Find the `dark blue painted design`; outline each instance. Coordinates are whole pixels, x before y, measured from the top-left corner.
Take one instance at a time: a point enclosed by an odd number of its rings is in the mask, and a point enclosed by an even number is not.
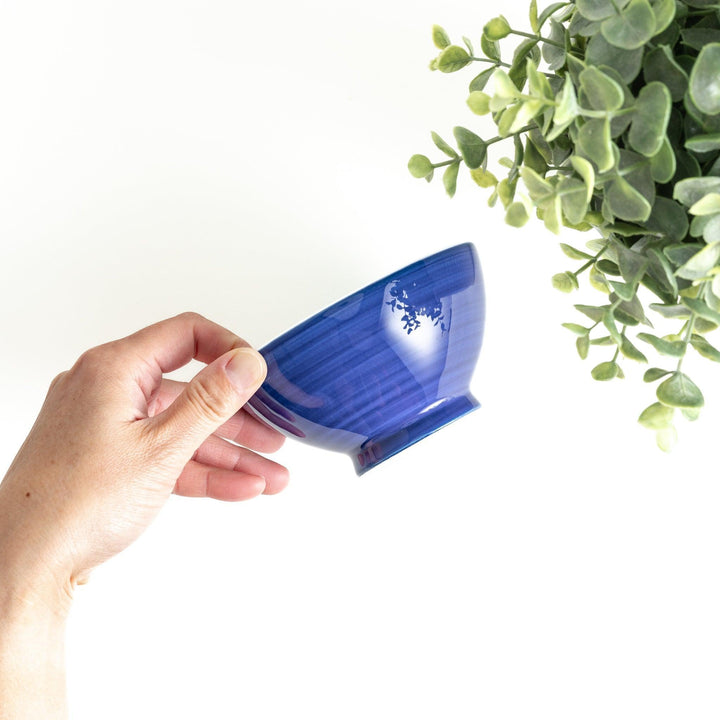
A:
[[[473,244],[463,244],[430,256],[376,282],[301,323],[260,350],[268,364],[268,378],[247,406],[281,431],[316,446],[350,454],[358,475],[479,406],[468,388],[480,351],[484,321],[484,290],[478,257]]]

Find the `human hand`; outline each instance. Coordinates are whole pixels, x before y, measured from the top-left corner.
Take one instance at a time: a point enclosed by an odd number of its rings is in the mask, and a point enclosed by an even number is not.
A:
[[[24,579],[62,589],[68,597],[76,583],[84,582],[95,566],[124,549],[143,532],[173,492],[180,495],[236,501],[281,491],[289,482],[286,468],[252,451],[271,452],[281,447],[284,437],[240,409],[264,380],[266,370],[263,358],[236,335],[200,316],[185,313],[84,353],[72,368],[55,378],[36,422],[0,486],[0,565],[21,571]],[[187,384],[163,379],[163,374],[181,367],[194,358],[208,364]]]

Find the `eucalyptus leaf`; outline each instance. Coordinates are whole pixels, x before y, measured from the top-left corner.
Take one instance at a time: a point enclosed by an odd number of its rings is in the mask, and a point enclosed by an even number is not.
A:
[[[593,378],[598,381],[608,381],[617,377],[619,373],[619,367],[615,361],[607,361],[599,364],[592,369],[591,374]]]
[[[636,289],[635,287],[626,283],[613,281],[609,281],[610,286],[619,298],[625,301],[630,301],[634,297]]]
[[[677,442],[677,429],[673,426],[668,426],[670,427],[663,428],[656,431],[656,441],[658,448],[665,452],[670,452]]]
[[[693,334],[691,338],[690,343],[695,350],[702,356],[715,362],[720,362],[720,352],[703,337],[697,334]]]
[[[413,176],[417,178],[424,178],[433,172],[433,165],[430,160],[430,159],[423,155],[417,154],[411,157],[408,163],[408,169]]]
[[[651,345],[661,354],[673,357],[683,357],[685,350],[685,344],[679,341],[671,341],[661,338],[649,333],[638,333],[637,338]]]
[[[547,20],[560,9],[567,6],[570,3],[566,2],[555,2],[546,7],[540,14],[538,17],[538,28],[537,33],[541,29]]]
[[[472,91],[469,95],[466,102],[472,112],[478,115],[485,115],[490,112],[490,96],[481,91]]]
[[[564,66],[566,58],[566,53],[562,46],[565,44],[565,28],[559,23],[551,18],[549,22],[550,26],[549,38],[555,44],[543,43],[542,50],[542,55],[550,71],[556,71]]]
[[[607,19],[602,23],[601,30],[602,34],[609,43],[621,48],[629,50],[639,48],[645,45],[655,33],[656,23],[653,11],[648,0],[631,0],[628,5],[617,14]]]
[[[672,105],[671,95],[666,85],[660,82],[651,82],[643,87],[638,94],[633,118],[628,139],[631,146],[640,153],[649,157],[654,155],[660,150],[664,140]]]
[[[470,171],[471,176],[477,185],[483,188],[496,187],[498,183],[498,179],[494,174],[482,167],[478,167]]]
[[[720,193],[720,177],[692,177],[681,180],[675,184],[673,194],[674,199],[678,200],[685,205],[689,207],[693,205],[706,195],[712,193]]]
[[[585,184],[586,190],[586,203],[590,203],[592,197],[595,184],[595,174],[592,164],[584,158],[573,154],[570,159],[571,164],[576,173],[580,176]]]
[[[615,304],[614,315],[617,320],[623,324],[630,326],[635,326],[641,323],[651,326],[651,324],[647,319],[644,312],[643,306],[636,293],[628,299],[620,298],[614,292],[609,295],[611,301]]]
[[[676,9],[675,0],[655,0],[652,5],[652,9],[655,20],[654,37],[656,37],[670,27],[675,17]]]
[[[453,197],[456,191],[459,167],[459,162],[454,162],[448,166],[443,174],[443,183],[448,196]]]
[[[648,265],[645,275],[653,278],[664,292],[665,296],[671,298],[669,303],[673,303],[678,293],[678,286],[674,271],[668,260],[659,248],[650,248],[647,253]]]
[[[539,33],[538,11],[537,4],[537,0],[531,0],[529,10],[529,20],[531,28],[533,33]]]
[[[579,336],[587,336],[590,329],[581,325],[574,323],[562,323],[562,326]]]
[[[486,57],[492,60],[500,61],[501,57],[499,42],[489,39],[486,35],[482,35],[481,40],[481,48]]]
[[[638,75],[641,69],[643,61],[644,49],[640,48],[629,50],[618,47],[608,42],[602,34],[598,33],[592,36],[587,46],[586,53],[586,59],[589,64],[599,67],[603,66],[615,69],[626,83],[631,83]]]
[[[629,0],[576,0],[575,4],[582,15],[590,20],[603,20],[614,16],[628,4]]]
[[[649,368],[644,374],[643,381],[648,383],[653,382],[671,373],[671,371],[660,369],[662,368]]]
[[[720,113],[720,53],[720,43],[712,43],[704,46],[700,52],[690,75],[689,90],[693,101],[702,112],[711,115]]]
[[[626,283],[632,286],[638,283],[649,263],[648,259],[642,254],[628,248],[622,242],[616,242],[613,246],[617,256],[620,273]]]
[[[568,271],[563,273],[559,273],[553,276],[552,280],[552,284],[555,289],[568,293],[571,292],[579,287],[576,276],[572,272]]]
[[[580,128],[577,138],[577,147],[580,155],[593,162],[598,172],[603,173],[611,169],[615,163],[615,157],[610,132],[610,125],[607,119],[594,118],[589,120]]]
[[[608,306],[595,307],[582,304],[575,304],[574,307],[595,322],[598,323],[602,321]]]
[[[437,48],[441,49],[441,50],[449,46],[451,42],[446,32],[442,27],[438,25],[434,25],[432,29],[432,35],[433,41]]]
[[[592,258],[592,256],[569,245],[565,243],[559,243],[560,247],[565,255],[570,258],[574,260],[584,261]]]
[[[478,74],[470,83],[468,88],[469,92],[484,90],[495,71],[495,67],[491,66]]]
[[[437,68],[444,73],[451,73],[460,70],[472,62],[471,57],[467,50],[459,46],[451,45],[444,49],[438,58],[437,63]]]
[[[554,186],[529,167],[525,166],[520,170],[520,174],[525,185],[531,197],[537,204],[541,204],[554,195]]]
[[[568,31],[571,37],[580,36],[588,38],[591,38],[600,33],[601,21],[592,21],[587,19],[579,12],[575,12],[568,27]]]
[[[650,429],[660,429],[665,428],[671,425],[674,414],[674,408],[670,407],[659,402],[656,402],[645,409],[641,414],[639,418],[640,424]]]
[[[588,333],[581,336],[576,339],[576,348],[579,355],[581,359],[586,359],[588,355],[589,351],[590,342]]]
[[[614,111],[620,109],[624,101],[624,94],[622,89],[616,82],[601,71],[596,67],[590,66],[580,74],[580,85],[593,109],[605,111]]]
[[[522,227],[529,221],[529,215],[523,202],[515,201],[509,205],[506,212],[505,221],[510,226],[518,228]]]
[[[615,320],[614,312],[612,307],[608,307],[605,311],[602,318],[603,325],[605,326],[614,342],[618,347],[622,342],[622,336],[617,327]]]
[[[720,133],[715,133],[711,134],[702,134],[696,135],[686,140],[685,147],[688,149],[698,153],[703,153],[720,150]]]
[[[689,377],[682,372],[676,371],[659,385],[656,392],[659,401],[665,405],[672,407],[685,408],[698,408],[704,406],[704,399],[702,393]]]
[[[668,182],[674,177],[677,168],[676,157],[671,144],[667,136],[664,138],[659,151],[650,158],[650,167],[652,179],[656,182],[664,184]]]
[[[703,236],[707,244],[709,244],[720,241],[720,214],[712,216],[703,216],[709,218],[709,220],[705,226],[703,232]]]
[[[704,247],[701,243],[681,243],[664,246],[663,252],[668,259],[672,263],[678,268],[688,262],[696,253]]]
[[[680,318],[684,319],[690,317],[691,314],[688,308],[681,305],[663,304],[651,303],[649,306],[650,308],[664,317],[674,319]]]
[[[699,27],[697,26],[692,28],[688,28],[681,30],[681,35],[683,44],[697,51],[701,51],[706,45],[720,41],[720,32],[717,28]]]
[[[688,213],[695,215],[714,215],[720,212],[720,193],[712,192],[699,199],[689,208]]]
[[[458,145],[462,157],[468,168],[473,169],[480,167],[485,159],[487,151],[487,145],[483,139],[471,131],[463,127],[454,127],[453,133]]]
[[[696,298],[682,297],[682,303],[689,307],[693,313],[702,318],[710,321],[720,326],[720,313],[712,309],[703,301]]]
[[[483,29],[483,35],[491,41],[497,41],[507,36],[510,32],[510,26],[507,20],[501,15],[489,21]]]
[[[627,221],[645,222],[648,218],[652,209],[651,204],[623,176],[617,176],[605,185],[605,199],[615,216]]]
[[[434,131],[430,134],[435,145],[444,153],[452,158],[456,158],[459,157],[458,153],[445,141]]]
[[[563,213],[570,223],[575,224],[580,223],[584,217],[588,208],[587,193],[585,184],[581,181],[574,178],[567,177],[562,179],[557,186],[557,192],[561,198]]]
[[[565,127],[577,117],[578,113],[578,107],[576,94],[572,80],[566,76],[562,92],[558,100],[553,119],[556,127]]]
[[[677,63],[669,46],[662,45],[653,49],[645,55],[643,63],[643,75],[646,83],[657,81],[664,83],[670,92],[672,101],[677,102],[682,100],[688,87],[688,76],[681,66]]]
[[[555,195],[545,203],[541,208],[543,215],[543,221],[546,228],[555,234],[559,234],[562,227],[562,211],[561,198],[557,195]],[[578,287],[576,276],[571,272],[576,287]]]
[[[687,214],[680,204],[668,198],[661,196],[657,196],[648,219],[643,223],[644,227],[674,241],[682,241],[687,234],[689,227]]]

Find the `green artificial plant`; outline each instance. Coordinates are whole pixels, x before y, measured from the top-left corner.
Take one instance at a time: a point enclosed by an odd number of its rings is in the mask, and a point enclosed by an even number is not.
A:
[[[600,382],[624,377],[621,361],[649,362],[644,352],[656,352],[662,359],[643,374],[646,383],[656,383],[655,401],[640,413],[639,423],[656,431],[658,445],[667,451],[676,441],[675,412],[694,420],[705,402],[701,390],[683,370],[683,360],[690,351],[720,363],[720,352],[705,337],[720,326],[720,0],[582,0],[554,3],[540,12],[534,0],[529,8],[529,31],[514,29],[502,15],[484,25],[478,54],[468,38],[454,45],[442,27],[433,27],[433,42],[440,52],[429,67],[446,74],[481,65],[469,85],[467,104],[474,113],[491,118],[496,134],[488,139],[465,127],[454,127],[454,146],[433,132],[432,141],[445,158],[435,163],[424,155],[414,155],[407,164],[412,175],[430,181],[439,170],[447,193],[453,197],[462,164],[477,184],[490,191],[489,205],[503,204],[507,224],[521,228],[533,212],[553,234],[565,227],[595,232],[582,250],[562,242],[561,248],[576,266],[551,278],[555,288],[568,293],[578,288],[582,276],[604,296],[598,305],[575,304],[579,317],[565,325],[575,336],[579,357],[602,353],[606,356],[592,368],[591,376]],[[650,320],[659,315],[673,323],[674,332],[659,336]],[[489,156],[499,148],[511,148],[509,155],[496,158],[502,173],[488,169]]]

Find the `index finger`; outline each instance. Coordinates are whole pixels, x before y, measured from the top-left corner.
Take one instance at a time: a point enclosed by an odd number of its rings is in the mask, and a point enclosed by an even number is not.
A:
[[[163,373],[170,372],[184,366],[192,359],[208,364],[232,349],[250,346],[247,342],[227,329],[196,313],[188,312],[153,324],[125,338],[121,342],[147,362],[153,364]]]

